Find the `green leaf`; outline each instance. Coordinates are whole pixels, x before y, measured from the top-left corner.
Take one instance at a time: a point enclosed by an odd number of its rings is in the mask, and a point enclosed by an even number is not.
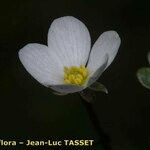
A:
[[[102,84],[98,82],[96,82],[90,86],[89,89],[96,91],[100,92],[99,91],[106,93],[107,95],[108,93],[108,91],[106,87]]]
[[[150,65],[150,52],[148,52],[148,61]]]
[[[87,89],[86,90],[79,92],[80,96],[86,101],[89,103],[92,103],[95,99],[96,96],[95,96],[94,92],[91,91]]]
[[[146,67],[148,68],[140,68],[137,72],[137,77],[140,83],[145,87],[149,89],[150,89],[150,68]]]

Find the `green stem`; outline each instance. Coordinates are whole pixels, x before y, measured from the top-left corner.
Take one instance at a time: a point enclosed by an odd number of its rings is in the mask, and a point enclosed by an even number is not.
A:
[[[97,141],[100,141],[94,144],[96,145],[101,144],[104,149],[105,150],[111,150],[110,141],[108,136],[103,132],[101,127],[100,126],[99,120],[98,120],[97,116],[94,111],[91,103],[89,103],[82,99],[82,102],[86,109],[88,114],[89,118],[91,121],[96,132],[99,136],[99,140]]]

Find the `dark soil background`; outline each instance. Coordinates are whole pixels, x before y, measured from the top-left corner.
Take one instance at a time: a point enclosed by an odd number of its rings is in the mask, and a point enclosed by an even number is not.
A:
[[[90,32],[93,44],[102,32],[109,30],[116,30],[119,34],[122,40],[121,46],[117,56],[112,64],[103,74],[99,80],[101,83],[105,84],[109,91],[108,95],[101,93],[96,94],[97,98],[93,105],[95,111],[97,115],[103,131],[107,134],[110,140],[109,143],[111,146],[112,150],[146,150],[150,149],[150,91],[140,85],[136,77],[136,72],[138,68],[148,66],[147,54],[150,49],[150,5],[148,0],[111,0],[53,0],[5,0],[0,2],[0,17],[1,21],[0,26],[0,106],[0,139],[13,139],[17,138],[20,140],[24,138],[48,138],[52,137],[59,138],[69,138],[84,139],[88,138],[97,140],[97,135],[87,115],[86,110],[82,104],[80,97],[76,94],[63,97],[56,96],[51,93],[49,89],[41,85],[28,74],[23,67],[18,58],[18,50],[28,43],[39,43],[46,44],[47,40],[47,32],[52,21],[56,18],[68,15],[74,16],[84,22],[87,26]]]

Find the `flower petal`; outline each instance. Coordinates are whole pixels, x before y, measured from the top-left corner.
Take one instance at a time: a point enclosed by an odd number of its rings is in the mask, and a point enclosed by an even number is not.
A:
[[[92,72],[94,72],[98,69],[101,64],[101,61],[103,57],[104,57],[107,53],[109,58],[108,61],[106,68],[103,69],[105,69],[109,66],[115,57],[118,51],[121,41],[119,35],[118,36],[117,32],[113,31],[106,31],[108,32],[104,32],[98,39],[95,43],[92,49],[90,56],[88,65],[91,70],[92,68]]]
[[[62,76],[63,71],[61,66],[59,62],[58,64],[58,60],[56,56],[56,55],[51,52],[50,51],[47,46],[39,44],[29,44],[25,46],[19,51],[19,56],[20,60],[28,72],[39,82],[45,86],[48,86],[52,84],[58,84],[63,83],[60,81]]]
[[[90,50],[91,45],[91,41],[89,32],[87,28],[82,22],[75,18],[70,16],[65,16],[67,17],[62,17],[57,19],[53,21],[49,30],[48,37],[48,47],[50,47],[50,49],[56,53],[62,62],[63,65],[66,66],[76,65],[78,66],[82,64],[86,64]]]
[[[90,66],[90,64],[87,66],[90,74],[88,75],[90,76],[88,82],[86,86],[88,87],[94,83],[101,75],[106,67],[109,59],[108,55],[107,54],[100,60],[102,61],[99,61],[100,66],[94,73],[93,70],[92,66]]]
[[[81,91],[86,87],[75,85],[67,84],[63,84],[61,85],[51,85],[50,88],[58,92],[63,93],[67,93],[65,94],[69,93],[73,93]]]

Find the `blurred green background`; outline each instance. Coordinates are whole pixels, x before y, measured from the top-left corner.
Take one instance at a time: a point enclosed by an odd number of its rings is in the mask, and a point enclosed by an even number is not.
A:
[[[99,81],[105,85],[109,91],[108,95],[101,93],[96,94],[97,98],[94,102],[93,106],[100,122],[102,129],[109,137],[112,150],[148,150],[150,147],[150,92],[141,86],[136,77],[136,72],[138,68],[149,65],[146,58],[147,53],[150,49],[150,8],[149,1],[143,0],[102,0],[53,0],[7,0],[1,1],[0,10],[0,16],[1,20],[0,27],[0,111],[0,138],[15,138],[34,137],[38,138],[51,137],[63,138],[92,139],[97,139],[97,135],[87,115],[86,110],[82,104],[80,98],[77,94],[61,97],[53,95],[48,88],[43,87],[28,74],[23,67],[18,58],[18,50],[28,43],[38,43],[47,44],[47,33],[52,20],[62,16],[71,15],[78,18],[86,24],[90,32],[93,44],[102,32],[109,30],[116,30],[122,39],[122,43],[117,56],[111,66],[104,72]]]

